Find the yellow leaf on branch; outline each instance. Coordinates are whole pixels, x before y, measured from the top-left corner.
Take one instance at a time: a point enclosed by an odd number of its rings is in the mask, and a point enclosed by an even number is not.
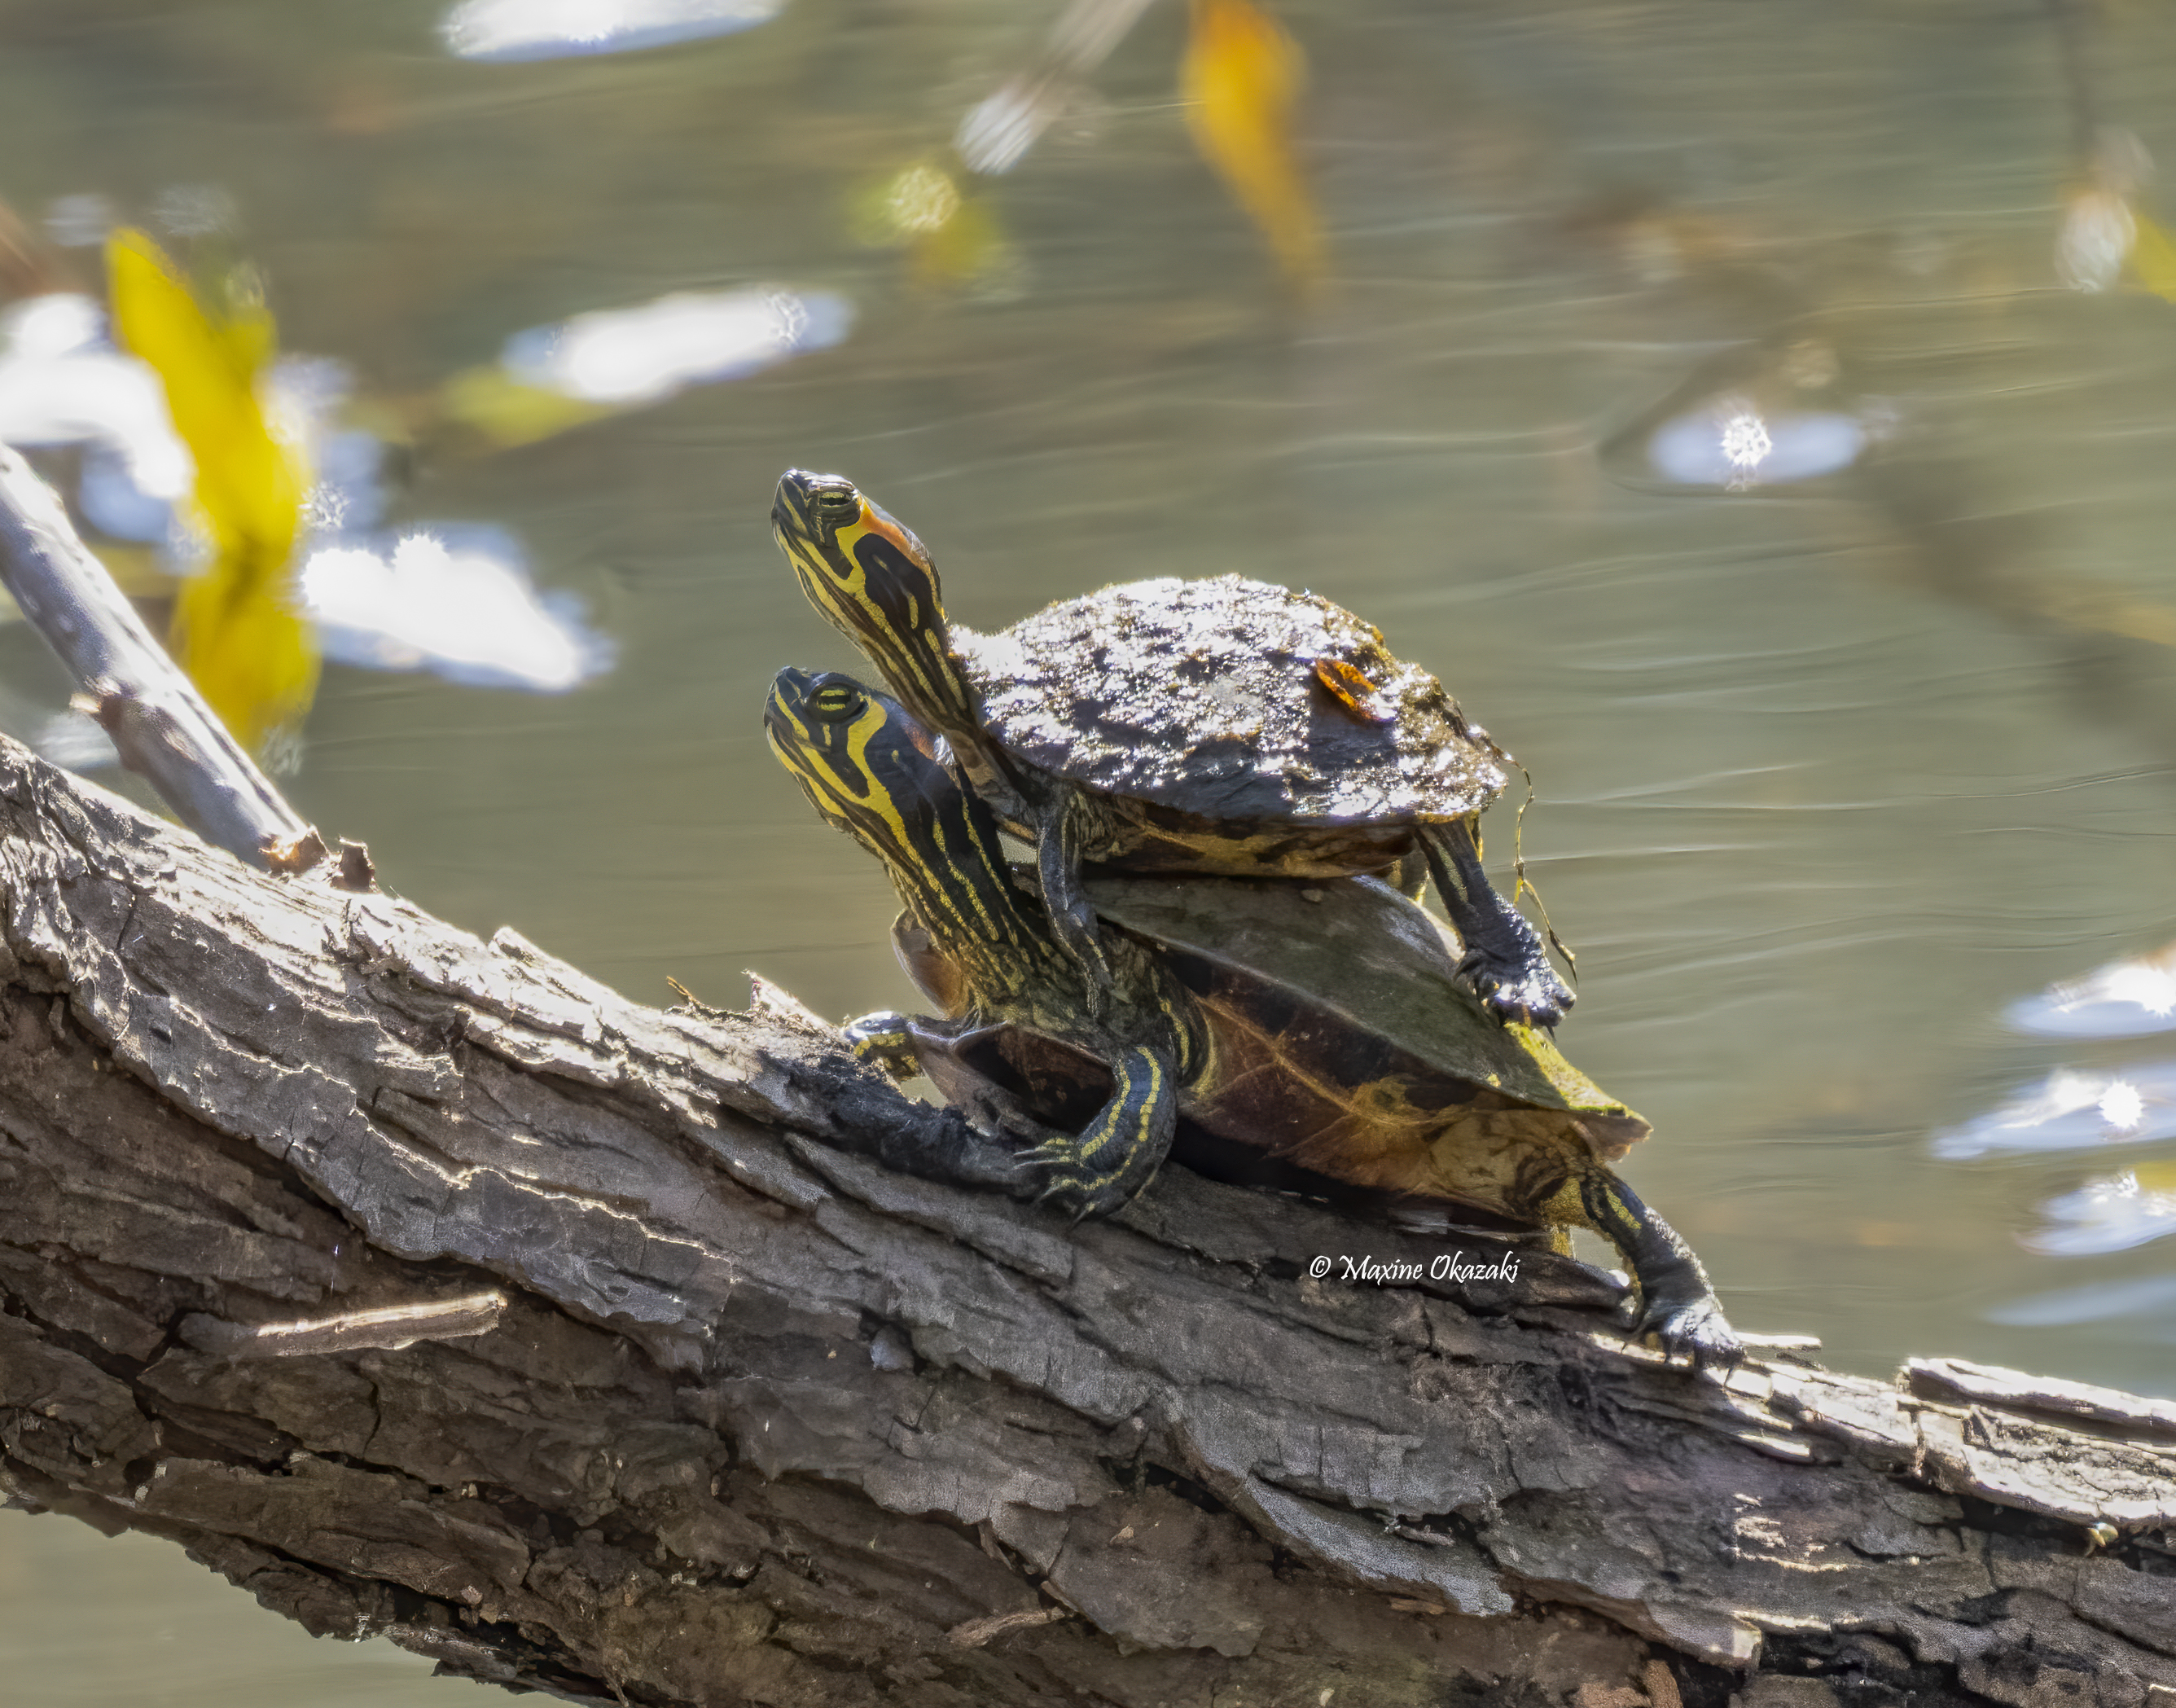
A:
[[[276,347],[274,320],[253,292],[230,291],[231,300],[209,314],[155,242],[139,231],[121,227],[108,239],[107,257],[113,324],[120,342],[158,372],[176,427],[195,462],[194,501],[214,549],[209,567],[177,589],[168,643],[177,659],[241,743],[259,753],[271,736],[298,725],[313,698],[320,664],[314,632],[296,606],[291,564],[309,477],[302,450],[271,432],[258,396],[258,383]]]
[[[1293,110],[1304,84],[1306,70],[1303,51],[1274,19],[1248,0],[1194,0],[1190,36],[1182,69],[1182,98],[1196,145],[1264,236],[1287,275],[1304,287],[1316,281],[1322,264],[1322,240],[1314,204],[1300,169],[1292,137]]]

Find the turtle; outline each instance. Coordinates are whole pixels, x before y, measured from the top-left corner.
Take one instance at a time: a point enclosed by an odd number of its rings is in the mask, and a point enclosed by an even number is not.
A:
[[[1651,1129],[1564,1059],[1546,1029],[1488,1014],[1460,976],[1457,939],[1425,909],[1379,878],[1223,878],[1140,873],[1091,879],[1109,986],[1097,1001],[1089,971],[1062,946],[1033,881],[1008,865],[995,817],[949,765],[945,742],[897,702],[843,674],[778,674],[764,713],[770,745],[824,818],[883,862],[905,908],[892,933],[900,961],[937,1014],[871,1013],[845,1031],[859,1058],[900,1081],[923,1075],[981,1127],[1008,1127],[1023,1110],[1049,1135],[1025,1153],[1046,1199],[1080,1217],[1112,1214],[1146,1188],[1165,1161],[1181,1118],[1199,1132],[1401,1204],[1473,1208],[1499,1226],[1546,1231],[1560,1250],[1572,1227],[1597,1232],[1622,1254],[1640,1292],[1635,1331],[1702,1364],[1735,1362],[1742,1352],[1695,1254],[1608,1167]]]
[[[1504,788],[1516,764],[1428,672],[1395,658],[1379,629],[1323,597],[1238,576],[1135,581],[1056,604],[997,634],[983,636],[946,619],[933,559],[918,539],[842,476],[792,470],[778,483],[772,514],[774,534],[816,609],[858,645],[913,715],[945,737],[960,769],[1007,830],[1036,847],[1038,882],[1057,941],[1109,987],[1080,868],[1321,878],[1390,873],[1417,895],[1432,876],[1464,946],[1461,975],[1500,1020],[1554,1027],[1574,1001],[1531,923],[1485,878],[1477,818]]]

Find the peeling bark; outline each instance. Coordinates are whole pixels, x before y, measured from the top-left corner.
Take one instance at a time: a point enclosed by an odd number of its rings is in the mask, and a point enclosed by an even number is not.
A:
[[[1515,1282],[1371,1287],[1309,1278],[1316,1256],[1493,1258],[1484,1241],[1426,1239],[1174,1170],[1116,1222],[1077,1227],[1014,1200],[1002,1152],[976,1164],[987,1191],[894,1172],[954,1144],[957,1117],[903,1099],[781,998],[722,1017],[642,1009],[503,932],[487,944],[393,899],[257,873],[8,746],[0,751],[0,1488],[14,1503],[165,1536],[313,1633],[387,1635],[458,1673],[594,1703],[820,1705],[1574,1702],[1586,1707],[1821,1701],[2176,1704],[2176,1424],[2164,1404],[1928,1360],[1885,1385],[1771,1356],[1719,1382],[1623,1346],[1597,1273],[1527,1249]]]

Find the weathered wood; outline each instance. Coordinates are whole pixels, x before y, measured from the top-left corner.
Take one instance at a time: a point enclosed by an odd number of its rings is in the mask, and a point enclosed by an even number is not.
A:
[[[15,449],[0,444],[0,583],[82,686],[84,704],[112,740],[124,765],[148,779],[177,816],[207,840],[260,868],[306,867],[325,857],[326,849],[232,737],[188,677],[155,639],[102,563],[82,542],[61,500]],[[368,888],[367,862],[347,868],[349,888]]]
[[[957,1140],[956,1121],[868,1076],[783,998],[719,1018],[640,1008],[504,932],[485,944],[394,900],[255,873],[8,745],[0,758],[0,1469],[13,1501],[168,1537],[313,1632],[386,1635],[460,1673],[596,1702],[825,1704],[1545,1702],[2087,1702],[2131,1708],[2176,1698],[2176,1428],[2150,1403],[1955,1365],[1882,1384],[1771,1357],[1720,1383],[1621,1346],[1594,1272],[1529,1249],[1513,1282],[1349,1284],[1343,1259],[1416,1264],[1482,1244],[1397,1232],[1173,1170],[1118,1222],[1077,1227],[1004,1195],[1018,1184],[1002,1151],[973,1162],[993,1192],[891,1172]]]

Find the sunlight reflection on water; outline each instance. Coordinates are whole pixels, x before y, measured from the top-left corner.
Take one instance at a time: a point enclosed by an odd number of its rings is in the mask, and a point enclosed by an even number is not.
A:
[[[1866,432],[1857,417],[1840,413],[1803,413],[1763,416],[1742,402],[1726,400],[1711,410],[1677,416],[1657,429],[1648,442],[1648,455],[1655,472],[1671,482],[1687,487],[1742,487],[1753,483],[1787,484],[1839,472],[1855,462],[1866,445]]]
[[[1934,1154],[1948,1160],[1967,1160],[2000,1151],[2048,1151],[2153,1141],[2176,1136],[2176,1063],[2094,1074],[2063,1069],[1990,1114],[1942,1134],[1933,1141]]]
[[[2115,962],[2077,980],[2059,983],[2040,995],[2016,1003],[2005,1013],[2009,1023],[2021,1031],[2050,1036],[2119,1038],[2176,1030],[2176,944],[2155,955]]]
[[[538,597],[513,541],[500,531],[469,529],[450,542],[445,530],[404,533],[383,551],[356,544],[329,545],[318,550],[302,567],[299,585],[305,607],[318,623],[328,658],[379,670],[429,669],[451,681],[556,692],[569,689],[610,666],[610,645],[585,625],[577,604]]]
[[[520,332],[509,338],[501,360],[514,379],[579,400],[624,407],[660,401],[688,385],[726,380],[755,372],[797,353],[827,349],[843,340],[851,323],[851,309],[842,297],[829,292],[797,293],[773,286],[726,293],[677,293],[639,308],[590,311],[558,325]]]
[[[2050,1199],[2043,1208],[2043,1224],[2026,1238],[2029,1249],[2053,1256],[2088,1256],[2127,1249],[2161,1237],[2176,1230],[2176,1169],[2165,1164],[2157,1170],[2134,1170],[2095,1178],[2075,1190]]]
[[[2058,1327],[2165,1312],[2176,1305],[2176,1274],[2124,1281],[2111,1281],[2050,1292],[1997,1306],[1988,1313],[1991,1321],[2025,1326]]]
[[[441,30],[449,51],[465,58],[510,63],[562,57],[619,52],[657,47],[744,30],[771,20],[783,8],[786,0],[466,0],[447,14]]]

